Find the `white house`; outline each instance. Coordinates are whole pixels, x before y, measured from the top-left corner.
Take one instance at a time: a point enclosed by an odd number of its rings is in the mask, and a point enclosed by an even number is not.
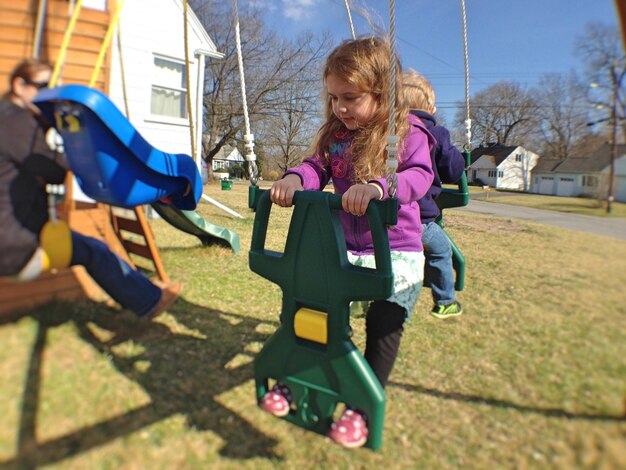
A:
[[[221,148],[219,152],[215,155],[213,159],[212,166],[213,171],[219,172],[222,170],[226,170],[226,173],[233,166],[237,164],[242,165],[246,162],[244,158],[236,147],[230,147],[226,146]]]
[[[468,182],[486,185],[499,189],[505,190],[528,191],[530,187],[530,180],[531,172],[540,158],[537,154],[520,146],[489,145],[476,148],[471,153],[471,162],[468,173]]]
[[[611,160],[611,145],[607,144],[598,148],[593,154],[583,157],[572,157],[565,159],[541,159],[532,172],[531,192],[540,194],[575,197],[601,197],[607,194]],[[617,158],[615,162],[615,201],[626,202],[626,145],[618,145],[617,150]]]

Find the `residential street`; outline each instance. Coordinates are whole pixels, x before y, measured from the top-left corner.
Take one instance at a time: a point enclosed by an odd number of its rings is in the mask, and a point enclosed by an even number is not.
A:
[[[470,200],[469,206],[453,209],[463,211],[516,219],[520,219],[556,226],[572,230],[592,233],[626,240],[626,218],[610,218],[572,214],[498,203]]]

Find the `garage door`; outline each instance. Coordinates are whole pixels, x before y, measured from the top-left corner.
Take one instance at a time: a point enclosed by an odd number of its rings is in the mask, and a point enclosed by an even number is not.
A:
[[[565,197],[573,196],[575,187],[574,184],[574,178],[570,178],[558,177],[557,196],[567,196]]]
[[[538,187],[538,193],[541,194],[553,195],[554,185],[554,178],[552,177],[541,177],[539,178]]]

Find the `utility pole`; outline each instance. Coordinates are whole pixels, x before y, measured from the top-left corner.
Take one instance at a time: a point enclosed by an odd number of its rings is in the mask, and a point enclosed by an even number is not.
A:
[[[607,202],[607,213],[611,213],[611,206],[614,199],[615,181],[615,163],[617,156],[617,111],[618,89],[619,82],[614,78],[612,85],[612,108],[611,112],[612,126],[612,140],[609,175]]]

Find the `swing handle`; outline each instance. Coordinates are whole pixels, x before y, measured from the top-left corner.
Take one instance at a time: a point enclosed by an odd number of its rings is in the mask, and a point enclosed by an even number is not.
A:
[[[372,236],[376,261],[376,271],[384,276],[392,273],[387,227],[397,225],[398,207],[398,199],[390,198],[382,201],[374,200],[370,201],[366,213]],[[249,186],[249,207],[256,212],[252,234],[251,251],[279,257],[280,253],[271,253],[265,250],[265,244],[272,203],[269,196],[269,191],[261,189],[257,186]],[[343,211],[341,195],[320,191],[296,191],[293,200],[294,206],[313,204],[326,205],[331,211]]]

